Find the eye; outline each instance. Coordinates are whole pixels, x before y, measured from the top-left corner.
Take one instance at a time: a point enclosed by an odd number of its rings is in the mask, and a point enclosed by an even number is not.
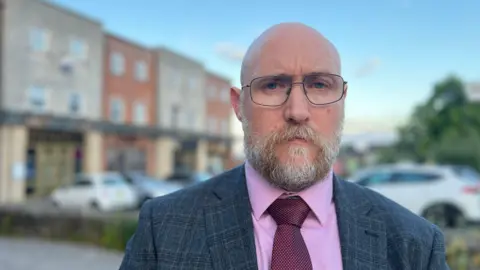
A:
[[[265,86],[265,88],[272,90],[277,88],[278,87],[278,83],[276,82],[269,82],[271,83],[267,83]]]
[[[321,82],[314,82],[312,85],[312,87],[318,89],[322,89],[326,87],[327,87],[325,83]]]

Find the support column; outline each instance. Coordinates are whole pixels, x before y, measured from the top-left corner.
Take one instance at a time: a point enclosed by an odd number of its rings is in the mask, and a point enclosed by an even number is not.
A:
[[[27,128],[23,126],[0,126],[0,204],[9,203],[22,203],[26,198],[26,158],[26,149],[28,137],[27,138],[28,133]]]
[[[159,178],[163,178],[168,176],[173,173],[174,161],[174,153],[178,145],[176,141],[172,138],[168,137],[159,137],[155,142],[156,167],[155,168],[155,176]]]
[[[207,171],[208,163],[208,142],[204,140],[199,140],[197,144],[196,155],[196,160],[195,165],[196,163],[196,168],[195,168],[197,172],[205,172]]]
[[[85,173],[95,173],[102,172],[104,167],[103,156],[103,136],[101,132],[95,131],[89,131],[84,134],[83,167]]]

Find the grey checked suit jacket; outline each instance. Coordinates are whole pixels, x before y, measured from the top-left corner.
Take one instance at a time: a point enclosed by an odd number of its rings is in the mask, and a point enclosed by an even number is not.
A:
[[[245,179],[244,166],[240,166],[224,173],[206,182],[147,202],[140,211],[138,229],[128,243],[120,270],[245,270],[258,269],[255,247],[251,209]],[[443,235],[437,227],[377,193],[334,177],[334,194],[341,245],[343,270],[382,270],[387,269],[410,270],[447,270]]]

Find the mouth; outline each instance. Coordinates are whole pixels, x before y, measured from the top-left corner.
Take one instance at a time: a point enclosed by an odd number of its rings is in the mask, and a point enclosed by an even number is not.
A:
[[[288,141],[288,142],[299,143],[306,143],[310,142],[306,139],[302,137],[292,137],[294,138],[290,138]]]

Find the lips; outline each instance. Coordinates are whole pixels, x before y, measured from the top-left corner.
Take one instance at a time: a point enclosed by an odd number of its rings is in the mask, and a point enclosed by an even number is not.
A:
[[[307,142],[308,140],[306,138],[300,137],[294,137],[290,139],[287,141],[292,141],[299,140]]]

